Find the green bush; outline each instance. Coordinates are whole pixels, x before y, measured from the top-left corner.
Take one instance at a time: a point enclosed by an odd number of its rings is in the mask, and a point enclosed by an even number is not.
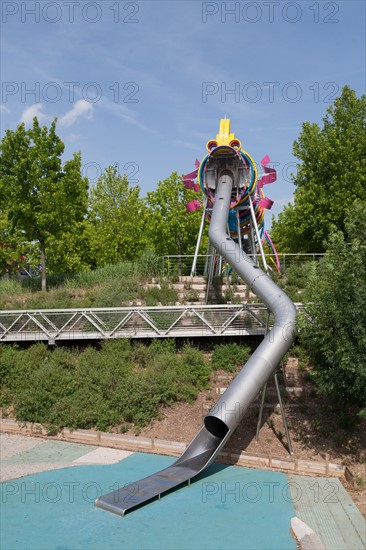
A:
[[[186,294],[185,298],[187,302],[199,302],[200,299],[199,294],[197,290],[189,290]]]
[[[235,372],[240,367],[242,367],[249,358],[251,354],[251,350],[249,346],[244,345],[240,345],[236,343],[231,343],[227,344],[220,344],[215,347],[211,357],[212,365],[215,370],[222,370],[230,372]]]
[[[275,283],[295,302],[301,302],[303,299],[304,291],[307,287],[310,275],[316,262],[307,260],[300,262],[295,262],[288,266],[286,264],[286,269],[280,274],[275,271],[272,272],[271,276]]]
[[[366,230],[366,204],[356,200],[345,223],[346,231],[345,235],[334,228],[329,240],[326,254],[313,269],[307,291],[308,301],[306,314],[299,320],[301,340],[309,352],[314,369],[313,378],[320,393],[326,395],[337,403],[342,403],[342,407],[357,408],[359,415],[366,417],[366,371],[365,367],[366,347],[366,254],[365,234]]]
[[[148,306],[154,306],[160,304],[164,306],[170,305],[174,305],[178,300],[178,294],[176,289],[172,288],[167,281],[163,281],[160,283],[160,287],[150,287],[143,291],[142,297],[145,299]]]
[[[180,353],[176,352],[174,340],[155,341],[149,346],[138,345],[134,348],[129,340],[122,339],[103,342],[100,351],[90,347],[82,351],[76,349],[58,348],[51,351],[43,344],[36,344],[24,350],[9,346],[0,346],[0,372],[2,379],[0,405],[4,407],[11,406],[17,419],[22,421],[39,422],[47,425],[52,433],[66,426],[70,428],[92,428],[106,430],[114,426],[133,426],[138,429],[147,424],[158,415],[159,406],[180,400],[191,401],[208,384],[210,368],[200,352],[186,344]]]

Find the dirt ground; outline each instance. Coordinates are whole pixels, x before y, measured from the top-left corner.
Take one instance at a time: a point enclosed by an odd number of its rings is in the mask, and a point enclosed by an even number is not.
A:
[[[349,482],[341,480],[345,487],[362,513],[366,518],[366,422],[356,424],[352,417],[343,419],[341,423],[339,417],[325,400],[315,394],[312,384],[306,371],[299,371],[297,358],[290,358],[278,377],[294,454],[299,459],[307,459],[324,461],[327,454],[330,462],[347,465],[353,475],[353,480]],[[218,370],[213,376],[211,389],[200,393],[194,404],[178,403],[168,407],[161,407],[160,417],[138,433],[144,436],[189,443],[202,425],[203,419],[224,390],[228,386],[235,375]],[[267,385],[265,404],[258,442],[256,438],[256,429],[260,402],[259,398],[251,405],[246,415],[227,445],[234,452],[245,451],[251,454],[270,454],[274,457],[289,457],[284,428],[273,379]]]

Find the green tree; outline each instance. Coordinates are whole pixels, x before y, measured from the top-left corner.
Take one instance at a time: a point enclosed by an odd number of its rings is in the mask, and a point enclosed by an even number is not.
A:
[[[21,265],[22,261],[22,256],[24,252],[22,244],[22,237],[21,233],[11,234],[9,227],[8,213],[5,209],[1,209],[0,212],[0,274],[10,273]]]
[[[76,273],[89,270],[93,265],[93,260],[90,255],[89,241],[87,227],[88,229],[88,223],[86,219],[73,224],[70,230],[64,232],[61,240],[56,236],[49,236],[47,251],[48,261],[47,263],[49,272],[58,273]]]
[[[143,247],[144,231],[146,209],[143,200],[140,196],[140,186],[130,187],[127,176],[118,175],[117,165],[106,167],[105,172],[100,177],[96,185],[91,191],[87,232],[91,257],[97,267],[110,263],[117,263],[124,259],[129,260],[135,259]]]
[[[320,392],[339,402],[345,408],[350,405],[358,406],[361,415],[366,416],[366,370],[365,366],[366,348],[366,215],[365,204],[361,201],[355,201],[346,220],[344,233],[334,227],[331,232],[326,253],[323,259],[314,265],[308,286],[308,298],[311,302],[305,307],[310,317],[304,317],[300,325],[300,337],[308,350],[314,366],[314,379]]]
[[[64,144],[56,134],[56,119],[49,128],[40,126],[36,117],[33,120],[33,127],[27,130],[24,124],[20,124],[15,131],[7,130],[0,146],[1,155],[0,164],[0,207],[7,207],[10,224],[9,228],[12,233],[20,231],[27,242],[38,242],[41,256],[42,280],[42,290],[46,290],[46,252],[50,238],[62,238],[63,233],[70,231],[74,224],[82,220],[86,213],[88,193],[88,180],[81,176],[81,156],[79,152],[62,167],[61,156],[64,151]]]
[[[169,177],[164,180],[159,182],[156,190],[147,193],[147,198],[149,218],[148,226],[150,244],[159,255],[179,255],[192,254],[195,249],[202,213],[201,209],[194,212],[188,213],[186,209],[186,203],[197,198],[197,194],[194,192],[185,188],[182,182],[182,178],[174,171]],[[207,243],[207,230],[202,244],[203,248]]]
[[[341,94],[328,109],[321,128],[315,123],[304,122],[299,138],[294,144],[294,154],[301,162],[297,167],[297,174],[293,176],[296,188],[294,194],[294,205],[288,204],[272,225],[272,236],[281,252],[322,252],[332,224],[336,225],[338,229],[344,230],[345,210],[357,197],[366,203],[365,185],[366,181],[365,159],[366,143],[365,121],[366,109],[366,96],[357,97],[354,91],[345,85]]]

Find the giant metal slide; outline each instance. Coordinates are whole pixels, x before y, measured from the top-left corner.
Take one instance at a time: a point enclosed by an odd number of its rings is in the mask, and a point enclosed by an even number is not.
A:
[[[263,210],[262,206],[264,194],[257,184],[257,174],[255,164],[249,155],[241,148],[241,144],[230,131],[230,121],[225,119],[220,122],[220,131],[215,140],[209,141],[207,145],[208,153],[201,163],[198,172],[199,182],[210,208],[209,240],[214,248],[265,304],[275,317],[273,326],[234,380],[204,420],[204,424],[180,458],[166,469],[96,499],[97,506],[123,516],[127,512],[190,480],[210,465],[238,426],[251,403],[257,396],[295,339],[295,307],[287,296],[271,279],[244,251],[240,225],[244,232],[254,224],[258,233],[257,221],[261,221]],[[231,217],[238,222],[236,238],[231,236],[230,226],[232,222]]]

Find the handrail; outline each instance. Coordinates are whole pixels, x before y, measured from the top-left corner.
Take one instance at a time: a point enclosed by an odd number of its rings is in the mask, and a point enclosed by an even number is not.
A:
[[[0,311],[0,343],[45,341],[54,345],[57,341],[123,338],[149,338],[223,336],[236,336],[263,335],[265,331],[265,321],[267,313],[267,305],[260,303],[248,304],[192,305],[160,306],[145,306],[97,308],[5,310]],[[296,309],[302,309],[302,304],[298,303]]]

